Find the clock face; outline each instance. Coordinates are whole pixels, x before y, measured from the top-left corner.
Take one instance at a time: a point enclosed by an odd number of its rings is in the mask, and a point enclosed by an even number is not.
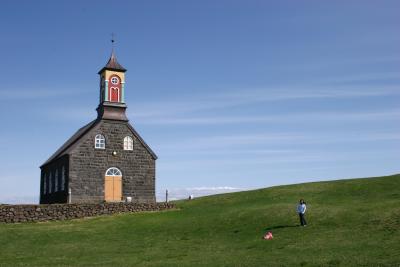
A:
[[[116,77],[112,77],[111,79],[111,83],[115,85],[119,83],[119,79]]]

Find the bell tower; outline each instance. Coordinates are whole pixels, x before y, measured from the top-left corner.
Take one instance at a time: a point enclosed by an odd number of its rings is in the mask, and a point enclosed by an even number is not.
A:
[[[98,119],[102,119],[121,120],[128,121],[128,120],[125,114],[125,111],[127,107],[125,103],[125,75],[126,69],[120,64],[118,63],[113,47],[111,55],[107,63],[98,73],[100,76],[100,90],[99,105],[97,109],[98,115]],[[114,43],[114,40],[111,41]]]
[[[98,73],[100,76],[100,103],[105,102],[124,103],[124,93],[125,75],[126,69],[121,66],[118,62],[115,55],[113,50],[111,56],[107,63]]]

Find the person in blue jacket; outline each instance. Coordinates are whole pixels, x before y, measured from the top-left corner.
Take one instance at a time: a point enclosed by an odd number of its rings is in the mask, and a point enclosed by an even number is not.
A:
[[[307,208],[304,199],[300,199],[299,203],[297,207],[297,211],[299,215],[300,221],[300,225],[302,226],[306,226],[307,224],[306,220],[305,219],[305,213]]]

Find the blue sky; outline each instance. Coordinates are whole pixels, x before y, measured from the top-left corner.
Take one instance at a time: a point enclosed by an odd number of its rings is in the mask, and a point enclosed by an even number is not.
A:
[[[119,62],[127,69],[126,99],[130,121],[159,157],[157,164],[157,188],[159,192],[169,190],[205,191],[255,188],[310,181],[385,175],[400,172],[400,36],[398,31],[400,2],[395,1],[181,1],[4,1],[0,10],[1,96],[0,165],[0,202],[18,202],[34,199],[39,191],[39,166],[67,139],[80,127],[95,118],[98,101],[98,70],[104,66],[111,52],[110,37],[113,31],[116,36],[116,51]]]

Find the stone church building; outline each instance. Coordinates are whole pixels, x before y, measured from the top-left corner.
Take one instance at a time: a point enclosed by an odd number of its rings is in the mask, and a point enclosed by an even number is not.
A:
[[[125,113],[127,106],[125,102],[125,75],[126,69],[119,64],[113,51],[108,62],[98,73],[100,77],[100,102],[97,108],[97,118],[81,128],[56,151],[41,167],[40,198],[40,203],[89,203],[130,201],[141,203],[150,203],[155,202],[155,163],[157,156],[139,135],[129,122]]]

